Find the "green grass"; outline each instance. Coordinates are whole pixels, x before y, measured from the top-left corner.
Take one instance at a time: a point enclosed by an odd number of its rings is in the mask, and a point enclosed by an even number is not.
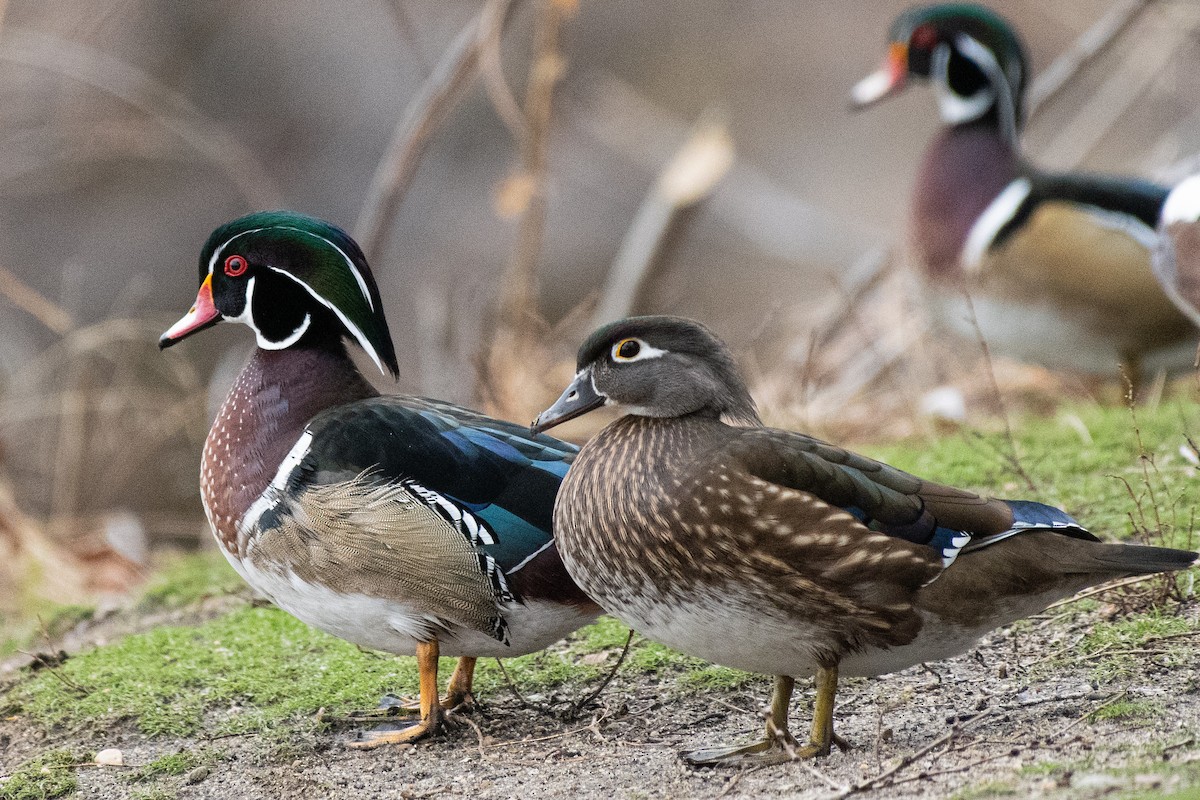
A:
[[[1094,664],[1091,674],[1093,680],[1103,683],[1132,674],[1136,666],[1136,654],[1129,651],[1143,649],[1164,637],[1174,637],[1195,632],[1195,625],[1187,619],[1171,616],[1160,611],[1153,611],[1143,614],[1136,614],[1111,622],[1097,622],[1076,648]],[[1194,637],[1183,637],[1155,646],[1170,658],[1183,658],[1195,645]]]
[[[46,800],[67,795],[77,788],[75,769],[76,765],[89,763],[93,757],[91,753],[78,756],[67,750],[53,750],[42,754],[17,768],[7,779],[0,783],[0,800]]]
[[[246,589],[245,584],[221,554],[214,552],[180,554],[170,559],[157,573],[143,591],[138,607],[142,610],[181,608],[209,596],[234,593]]]
[[[1142,701],[1120,701],[1102,706],[1091,715],[1091,719],[1097,720],[1147,719],[1161,715],[1162,711],[1161,707],[1153,703]]]

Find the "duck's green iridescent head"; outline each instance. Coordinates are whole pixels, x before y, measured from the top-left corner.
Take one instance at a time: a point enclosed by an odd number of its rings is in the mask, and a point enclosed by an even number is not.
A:
[[[1028,61],[1023,44],[1013,28],[1004,18],[985,7],[968,3],[944,3],[908,9],[896,18],[890,29],[888,54],[882,67],[859,82],[852,91],[852,103],[857,107],[864,107],[903,91],[909,76],[933,81],[943,120],[951,124],[974,121],[994,111],[1006,133],[1014,139],[1021,122],[1021,102],[1028,78]]]
[[[199,263],[200,290],[193,308],[160,338],[160,347],[167,347],[222,320],[243,322],[254,330],[259,347],[272,350],[290,347],[313,335],[344,335],[353,338],[382,370],[398,375],[397,361],[377,287],[364,255],[350,236],[334,224],[288,210],[253,213],[220,226],[210,235],[201,252]]]

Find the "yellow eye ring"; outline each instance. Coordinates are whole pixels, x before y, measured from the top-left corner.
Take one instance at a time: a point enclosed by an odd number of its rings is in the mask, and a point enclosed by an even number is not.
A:
[[[642,344],[640,340],[633,338],[626,338],[614,345],[612,349],[612,358],[616,361],[627,361],[634,360],[640,353],[642,349]]]

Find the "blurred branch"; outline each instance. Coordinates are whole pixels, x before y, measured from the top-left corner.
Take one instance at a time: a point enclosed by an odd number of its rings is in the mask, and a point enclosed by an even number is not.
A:
[[[1057,57],[1054,62],[1033,81],[1027,96],[1027,117],[1032,117],[1040,106],[1052,98],[1088,63],[1114,40],[1152,0],[1125,0],[1116,5],[1090,28],[1077,38],[1070,48]]]
[[[1193,36],[1198,10],[1189,3],[1171,9],[1178,15],[1191,15],[1191,20],[1179,19],[1168,28],[1156,29],[1153,46],[1137,45],[1130,47],[1121,63],[1109,71],[1108,76],[1071,118],[1057,130],[1054,136],[1039,152],[1040,159],[1056,169],[1069,169],[1078,166],[1104,136],[1108,134],[1135,101],[1161,76],[1181,45]]]
[[[391,0],[386,4],[392,15],[402,40],[412,51],[427,75],[432,71],[432,65],[425,50],[421,46],[421,42],[416,26],[413,22],[407,6],[406,0]]]
[[[0,266],[0,294],[7,298],[12,304],[25,311],[35,318],[51,331],[60,335],[67,333],[73,326],[73,321],[69,313],[26,283],[5,267]]]
[[[479,71],[481,51],[488,36],[499,37],[520,0],[488,0],[480,14],[464,27],[444,52],[433,70],[408,105],[390,140],[373,176],[354,228],[354,236],[369,258],[378,256],[387,227],[413,178],[430,139],[471,86]],[[490,20],[497,20],[498,32],[490,34],[488,24]]]
[[[546,327],[538,311],[537,270],[543,245],[547,205],[546,182],[551,122],[554,109],[554,91],[566,68],[560,39],[563,22],[577,9],[574,0],[539,0],[535,37],[526,86],[524,134],[521,140],[520,166],[501,184],[494,200],[501,216],[519,216],[513,257],[503,276],[492,331],[477,363],[477,390],[488,412],[509,419],[531,419],[542,399],[537,390],[554,371],[554,356],[547,344]]]
[[[486,4],[481,14],[480,55],[480,67],[485,89],[492,104],[498,115],[516,139],[523,140],[528,134],[523,113],[504,77],[501,60],[501,44],[505,17],[510,3],[493,1]]]
[[[503,280],[499,304],[502,325],[518,329],[525,329],[530,316],[536,316],[536,272],[543,241],[546,209],[546,172],[554,89],[565,71],[565,60],[560,49],[561,24],[573,8],[561,0],[542,0],[535,35],[534,55],[530,67],[525,100],[526,134],[522,140],[520,173],[507,180],[508,187],[521,187],[514,193],[518,198],[511,209],[521,214],[513,260]]]
[[[652,267],[658,259],[668,233],[681,212],[706,198],[732,165],[734,157],[733,143],[726,125],[709,115],[700,119],[688,139],[662,171],[642,203],[634,220],[627,232],[602,289],[592,322],[593,327],[630,315],[634,310]]]
[[[50,34],[8,27],[0,38],[0,59],[53,72],[97,88],[140,110],[177,135],[221,170],[254,208],[273,208],[279,206],[281,195],[270,176],[251,153],[235,138],[183,96],[131,65],[83,44]]]
[[[732,165],[728,175],[706,203],[705,211],[729,225],[755,247],[768,256],[790,262],[807,261],[827,266],[850,264],[869,247],[883,239],[882,233],[861,227],[829,213],[795,193],[743,158]],[[644,169],[657,171],[670,156],[674,143],[687,137],[688,125],[654,103],[625,82],[610,73],[596,72],[577,82],[578,90],[572,94],[569,118],[586,137]]]

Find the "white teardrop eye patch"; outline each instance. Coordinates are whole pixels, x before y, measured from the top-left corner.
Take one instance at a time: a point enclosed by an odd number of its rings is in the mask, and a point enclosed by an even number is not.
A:
[[[630,362],[663,356],[667,351],[651,346],[638,338],[626,338],[619,341],[612,347],[611,354],[612,360],[617,363]]]

